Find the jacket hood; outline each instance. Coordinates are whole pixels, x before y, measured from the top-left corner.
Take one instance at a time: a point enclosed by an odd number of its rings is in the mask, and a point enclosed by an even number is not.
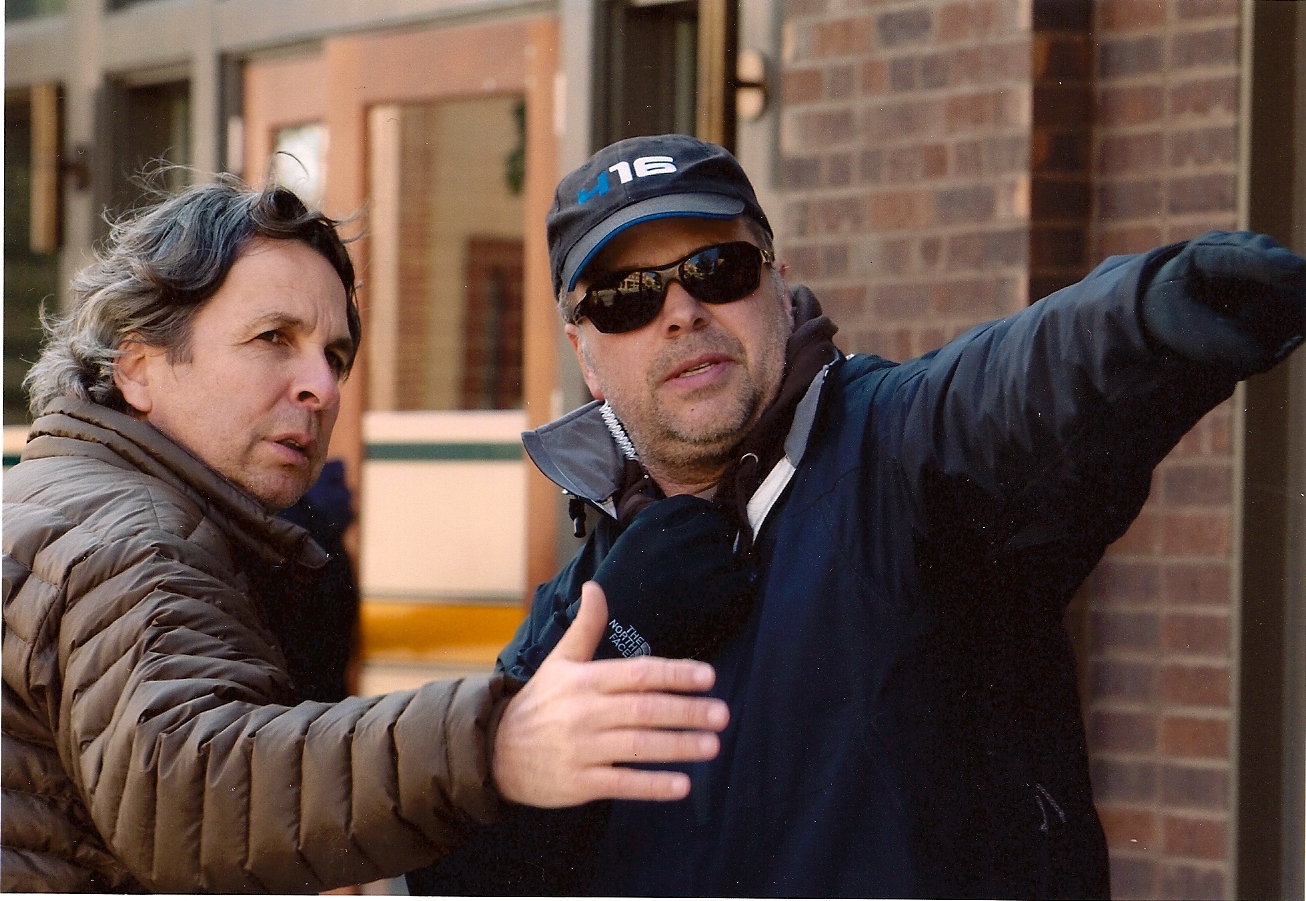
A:
[[[53,402],[33,424],[21,461],[64,456],[86,456],[157,478],[188,497],[212,519],[239,549],[274,564],[293,562],[315,569],[324,565],[329,557],[304,529],[267,512],[255,499],[148,423],[102,405],[67,397]]]

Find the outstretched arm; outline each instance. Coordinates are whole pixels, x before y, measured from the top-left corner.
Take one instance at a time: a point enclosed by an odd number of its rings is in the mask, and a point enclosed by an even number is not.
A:
[[[494,738],[492,774],[499,792],[510,801],[541,807],[571,806],[602,798],[675,801],[689,794],[689,778],[683,773],[637,769],[620,764],[688,762],[712,759],[719,751],[718,733],[730,717],[724,701],[686,695],[710,690],[716,676],[707,663],[644,656],[621,660],[591,660],[605,629],[608,608],[600,585],[590,581],[583,586],[580,609],[571,627],[520,693],[506,707]]]
[[[1306,263],[1261,235],[1210,233],[1188,242],[1135,257],[1112,258],[1078,283],[1009,318],[982,326],[929,356],[902,366],[889,377],[894,403],[877,399],[878,445],[894,447],[917,498],[924,531],[970,518],[993,548],[1009,539],[1026,546],[1073,534],[1110,542],[1121,533],[1146,498],[1151,470],[1198,419],[1231,393],[1237,380],[1270,367],[1298,344],[1306,324]]]

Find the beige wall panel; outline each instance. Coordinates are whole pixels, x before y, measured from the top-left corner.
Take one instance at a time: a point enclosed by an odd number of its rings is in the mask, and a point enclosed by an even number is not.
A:
[[[73,43],[73,32],[69,19],[62,15],[5,24],[5,88],[21,88],[44,82],[70,80],[69,50]]]
[[[356,103],[366,105],[381,102],[412,102],[495,93],[521,92],[526,89],[526,48],[530,37],[530,20],[517,20],[493,25],[459,27],[405,34],[374,35],[328,40],[327,47],[346,42],[357,46],[358,72]]]
[[[212,20],[224,49],[242,50],[304,42],[334,35],[413,26],[428,28],[436,21],[477,16],[499,16],[521,10],[523,5],[513,0],[362,0],[219,0],[213,5]],[[532,2],[529,9],[545,11],[551,9],[552,4]]]
[[[524,593],[526,508],[525,457],[513,460],[371,459],[364,465],[361,518],[369,524],[362,540],[360,578],[362,593],[366,600],[467,600],[516,602]],[[520,411],[368,413],[365,425],[368,446],[394,448],[432,446],[448,449],[469,445],[516,445],[525,420]]]
[[[160,3],[131,7],[103,17],[103,65],[109,72],[127,72],[144,70],[175,64],[187,65],[199,44],[207,44],[207,22],[197,21],[197,13],[210,5],[201,0],[196,3]]]
[[[498,600],[516,603],[524,591],[525,474],[523,462],[392,462],[367,462],[363,472],[362,517],[369,525],[362,542],[360,588],[367,600]]]

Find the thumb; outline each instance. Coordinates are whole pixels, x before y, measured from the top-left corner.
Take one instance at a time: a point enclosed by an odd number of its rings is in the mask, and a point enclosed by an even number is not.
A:
[[[549,656],[555,656],[576,662],[586,662],[592,660],[596,650],[605,633],[607,618],[606,599],[602,588],[597,582],[589,581],[582,586],[580,606],[573,622]]]

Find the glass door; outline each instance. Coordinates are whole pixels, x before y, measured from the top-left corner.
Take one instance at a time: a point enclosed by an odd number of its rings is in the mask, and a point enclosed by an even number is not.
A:
[[[552,107],[557,65],[557,25],[551,16],[484,25],[332,38],[308,55],[248,61],[244,71],[243,145],[246,176],[257,182],[270,170],[286,185],[320,196],[324,212],[337,218],[357,215],[351,249],[359,275],[365,342],[346,389],[331,452],[344,460],[360,518],[356,559],[362,596],[363,691],[380,691],[448,672],[488,668],[521,619],[528,593],[555,569],[556,491],[527,468],[519,432],[551,419],[557,340],[543,223],[558,174]]]

